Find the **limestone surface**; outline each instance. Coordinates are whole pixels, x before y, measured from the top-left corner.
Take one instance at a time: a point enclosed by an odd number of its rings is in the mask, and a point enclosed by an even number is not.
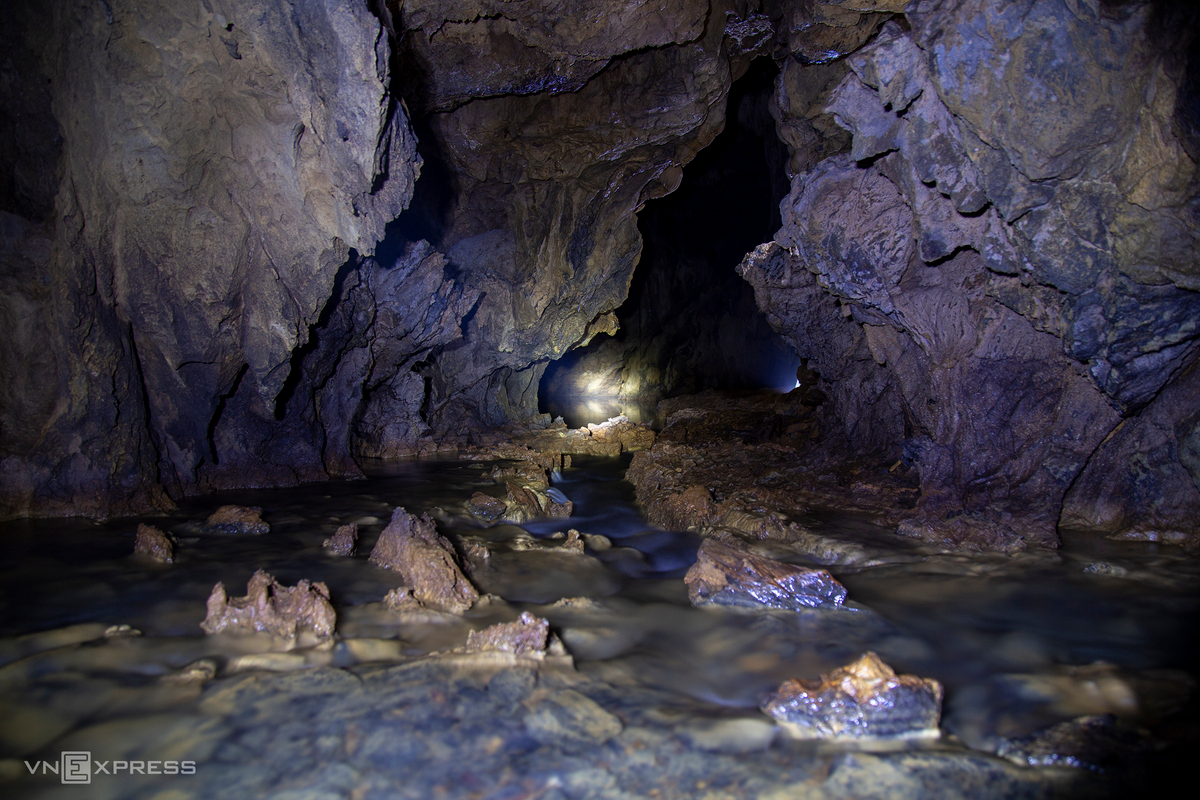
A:
[[[302,580],[292,587],[284,586],[263,570],[257,570],[250,579],[245,597],[228,598],[223,582],[215,585],[207,603],[207,614],[200,627],[208,634],[227,632],[260,632],[299,642],[311,638],[319,642],[332,637],[336,624],[336,614],[329,600],[329,591],[325,583]]]
[[[846,589],[826,571],[787,564],[751,554],[745,550],[714,539],[707,539],[701,544],[696,562],[689,570],[684,579],[688,588],[689,598],[694,605],[714,604],[755,608],[778,608],[792,610],[840,606],[846,597]]]
[[[390,522],[381,534],[370,555],[370,561],[378,566],[398,572],[413,595],[420,603],[460,614],[469,609],[479,597],[478,592],[462,572],[453,549],[448,541],[438,533],[431,518],[426,514],[418,518],[398,506],[394,511]]]

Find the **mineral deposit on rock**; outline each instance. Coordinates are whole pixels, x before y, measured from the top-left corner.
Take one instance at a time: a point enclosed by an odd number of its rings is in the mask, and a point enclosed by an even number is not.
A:
[[[782,722],[788,733],[797,738],[904,738],[936,736],[943,692],[939,682],[910,675],[898,675],[873,652],[867,652],[856,661],[821,676],[819,681],[788,680],[767,698],[762,707],[764,712]]]
[[[766,607],[796,610],[811,608],[840,606],[846,597],[846,589],[826,571],[788,564],[757,556],[729,544],[709,538],[700,547],[696,562],[684,577],[693,605],[714,604],[759,608]]]
[[[250,579],[246,597],[228,598],[223,582],[216,584],[207,602],[207,614],[201,626],[206,633],[213,634],[226,631],[261,632],[288,639],[301,639],[310,636],[317,641],[329,639],[333,634],[336,623],[336,614],[329,600],[329,590],[323,582],[300,581],[293,587],[285,587],[264,570],[257,570]]]
[[[449,542],[437,532],[432,520],[427,513],[418,518],[399,507],[394,510],[390,523],[381,534],[369,557],[371,562],[399,573],[421,603],[438,607],[457,613],[463,613],[472,606],[480,595],[464,575],[459,566],[453,549]]]

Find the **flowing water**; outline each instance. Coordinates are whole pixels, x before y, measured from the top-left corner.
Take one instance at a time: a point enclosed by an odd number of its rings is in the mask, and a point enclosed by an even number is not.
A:
[[[1112,713],[1173,746],[1154,756],[1165,763],[1196,743],[1195,702],[1188,700],[1200,660],[1193,629],[1200,609],[1200,570],[1191,558],[1156,545],[1111,543],[1082,533],[1068,536],[1061,551],[1017,557],[936,553],[907,543],[850,515],[827,513],[804,520],[814,531],[860,546],[867,557],[850,567],[829,568],[850,591],[846,609],[800,613],[691,607],[682,578],[694,559],[700,538],[647,525],[623,476],[628,460],[578,456],[554,485],[576,505],[572,518],[483,527],[465,512],[465,500],[477,490],[501,495],[482,463],[415,461],[374,463],[366,480],[329,482],[290,489],[231,492],[187,501],[171,515],[146,520],[172,533],[179,543],[176,564],[156,565],[130,557],[138,521],[26,520],[0,525],[7,556],[0,571],[0,793],[6,796],[237,797],[477,796],[481,797],[764,796],[801,783],[837,795],[828,773],[862,766],[861,746],[788,743],[757,709],[766,694],[787,678],[813,678],[872,649],[898,671],[937,679],[946,687],[942,741],[905,746],[963,769],[982,770],[979,751],[1078,715]],[[566,682],[624,722],[624,732],[607,744],[545,743],[502,709],[530,709],[534,677],[519,692],[493,677],[472,682],[422,656],[460,646],[468,630],[515,617],[523,609],[548,619],[575,662]],[[399,618],[378,602],[400,579],[365,558],[396,506],[432,515],[451,540],[487,542],[491,567],[472,576],[482,591],[500,597],[459,619],[436,615]],[[207,596],[219,580],[236,596],[260,567],[287,585],[304,578],[327,583],[339,615],[339,642],[330,652],[264,655],[260,644],[200,632]],[[58,764],[64,750],[88,751],[95,757],[195,761],[192,776],[96,775],[87,789],[65,785],[38,762]],[[272,531],[259,537],[205,534],[199,523],[223,503],[261,506]],[[358,556],[337,559],[322,551],[323,540],[348,521],[360,525]],[[599,536],[584,556],[554,549],[568,528]],[[207,684],[172,679],[202,657],[212,659],[218,675]],[[407,745],[371,743],[373,729],[393,731],[403,723]],[[381,716],[385,704],[368,686],[388,686],[397,709]],[[451,716],[431,716],[434,701],[457,709]],[[1034,770],[1004,771],[1015,787]],[[142,635],[113,635],[113,625],[128,625]],[[645,753],[653,753],[657,772],[646,772]],[[299,759],[301,780],[288,771]]]

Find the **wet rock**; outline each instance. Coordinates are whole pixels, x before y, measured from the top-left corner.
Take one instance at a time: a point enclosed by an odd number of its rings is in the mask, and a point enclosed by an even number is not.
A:
[[[541,744],[556,746],[569,751],[581,750],[597,746],[620,734],[623,728],[619,719],[588,697],[574,690],[566,689],[552,692],[536,691],[525,703],[528,712],[524,715],[524,725],[527,733]]]
[[[1063,722],[1033,734],[1003,742],[997,754],[1024,766],[1043,767],[1068,767],[1099,771],[1104,771],[1147,753],[1152,749],[1152,744],[1144,732],[1119,722],[1113,714],[1106,714],[1081,717]]]
[[[413,594],[413,589],[406,587],[399,587],[389,591],[384,597],[382,602],[386,608],[392,611],[403,612],[420,610],[424,607]]]
[[[370,555],[370,561],[384,568],[398,571],[419,602],[456,613],[462,613],[471,607],[480,596],[459,568],[453,548],[447,540],[438,533],[431,518],[426,514],[418,518],[398,506],[394,511],[389,525],[384,529]]]
[[[261,519],[262,509],[257,507],[248,507],[233,505],[225,505],[209,516],[202,528],[204,532],[244,535],[261,535],[270,532],[270,525]]]
[[[144,524],[139,524],[137,531],[134,549],[134,553],[164,563],[172,563],[174,559],[174,545],[168,535],[156,527]]]
[[[293,587],[283,586],[264,570],[257,570],[249,581],[246,596],[238,598],[228,598],[223,582],[216,584],[207,602],[207,614],[200,627],[208,634],[227,632],[262,632],[301,644],[330,640],[336,626],[336,615],[329,601],[329,591],[324,583],[302,580]]]
[[[781,721],[789,733],[797,738],[903,738],[937,736],[943,690],[937,681],[909,675],[898,675],[872,652],[867,652],[855,662],[823,675],[819,681],[790,680],[781,685],[762,705],[763,712]]]
[[[509,652],[519,655],[545,655],[549,633],[549,624],[547,620],[536,617],[528,612],[523,612],[516,621],[509,623],[498,623],[481,630],[469,631],[464,650],[468,652],[480,652],[494,650]]]
[[[759,608],[767,607],[794,610],[813,608],[832,608],[842,605],[847,591],[827,571],[796,566],[760,557],[720,541],[706,538],[699,550],[696,561],[684,578],[693,605],[715,604]]]
[[[559,549],[564,551],[576,553],[584,555],[586,543],[580,532],[574,529],[569,529]]]
[[[507,507],[504,501],[481,492],[476,492],[468,501],[469,510],[475,515],[488,522],[494,522],[504,515]]]
[[[343,556],[351,556],[355,554],[358,537],[358,525],[353,522],[338,528],[332,537],[325,539],[322,546],[330,555]]]
[[[202,658],[191,663],[176,672],[165,675],[160,679],[165,683],[184,684],[203,684],[214,679],[218,670],[218,663],[212,658]]]

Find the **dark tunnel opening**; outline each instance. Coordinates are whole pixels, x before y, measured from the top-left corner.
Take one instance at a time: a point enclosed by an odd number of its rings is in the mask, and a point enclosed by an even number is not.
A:
[[[786,149],[776,135],[768,104],[778,70],[770,59],[759,59],[734,83],[729,94],[724,131],[686,167],[680,187],[668,196],[647,202],[638,217],[644,247],[625,302],[616,312],[621,329],[612,337],[603,336],[549,364],[540,386],[540,410],[574,425],[598,422],[622,412],[634,420],[649,420],[659,399],[709,390],[792,388],[799,359],[771,328],[756,305],[751,287],[734,270],[748,251],[772,237],[780,225],[779,202],[787,194]]]

